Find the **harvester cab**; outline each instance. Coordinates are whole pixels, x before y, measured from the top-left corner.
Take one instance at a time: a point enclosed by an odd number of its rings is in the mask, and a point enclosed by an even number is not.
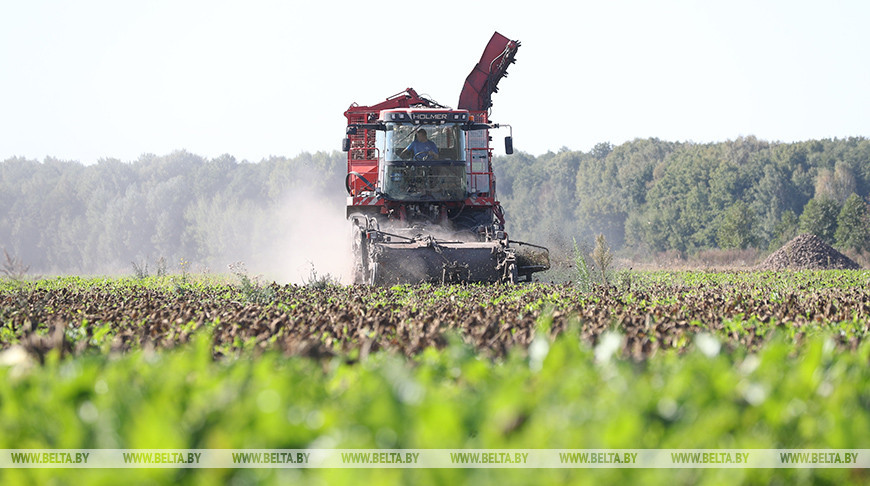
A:
[[[466,80],[458,109],[451,109],[419,95],[411,88],[371,107],[354,104],[345,112],[348,122],[343,148],[348,154],[348,170],[345,182],[348,194],[347,217],[352,223],[352,237],[355,262],[354,283],[380,284],[434,282],[516,282],[521,278],[531,280],[531,274],[550,268],[548,250],[540,246],[509,240],[505,227],[504,213],[496,197],[496,186],[492,168],[491,129],[510,126],[490,123],[488,119],[492,94],[499,79],[505,75],[519,44],[495,33],[481,60]],[[512,153],[512,136],[505,138],[505,152]]]
[[[376,141],[377,145],[383,148],[383,163],[379,165],[379,181],[383,181],[381,191],[386,200],[423,203],[457,201],[463,201],[467,195],[465,171],[465,135],[460,128],[468,118],[468,112],[439,111],[412,109],[401,110],[387,110],[381,113],[385,130],[376,133],[376,139],[380,137],[383,141]],[[444,123],[432,123],[439,119]]]

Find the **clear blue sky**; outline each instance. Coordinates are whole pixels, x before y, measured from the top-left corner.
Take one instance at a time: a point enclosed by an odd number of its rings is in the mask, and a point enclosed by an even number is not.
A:
[[[144,153],[165,154],[180,148],[211,158],[224,153],[252,161],[273,155],[293,156],[303,151],[338,150],[344,130],[344,110],[353,102],[373,104],[410,86],[454,107],[464,80],[494,30],[522,42],[516,61],[494,97],[493,120],[513,124],[516,149],[536,154],[565,147],[586,151],[602,140],[617,144],[636,138],[654,137],[674,141],[716,142],[750,134],[766,140],[790,141],[831,137],[870,136],[870,1],[619,1],[583,2],[517,1],[477,2],[444,0],[416,2],[243,1],[3,1],[0,14],[0,160],[17,155],[40,160],[47,156],[90,163],[107,156],[132,161]]]

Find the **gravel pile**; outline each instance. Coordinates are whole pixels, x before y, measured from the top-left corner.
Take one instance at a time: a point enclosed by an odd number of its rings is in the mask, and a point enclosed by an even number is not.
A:
[[[860,269],[859,265],[855,262],[832,247],[816,236],[811,234],[803,234],[794,238],[768,257],[758,268],[768,270],[779,270],[783,269],[800,270],[809,269],[813,270],[824,269]]]

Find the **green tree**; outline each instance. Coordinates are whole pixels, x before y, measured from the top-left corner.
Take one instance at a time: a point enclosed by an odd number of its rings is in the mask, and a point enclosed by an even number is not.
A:
[[[595,145],[592,150],[592,156],[598,159],[604,160],[612,151],[614,147],[608,142],[602,142]]]
[[[727,249],[737,248],[744,249],[757,244],[756,228],[757,224],[757,218],[755,213],[747,204],[742,201],[738,201],[729,207],[723,215],[722,222],[719,226],[717,234],[717,242],[720,248]]]
[[[843,249],[866,250],[870,250],[870,209],[867,204],[861,197],[853,192],[846,200],[837,218],[837,229],[835,235],[836,242],[838,247]]]
[[[854,193],[857,183],[853,171],[845,164],[839,161],[836,165],[833,171],[826,169],[820,170],[816,178],[815,191],[815,197],[825,197],[836,200],[839,203],[843,203],[849,195]]]
[[[821,198],[813,198],[807,203],[799,220],[799,227],[802,233],[808,233],[816,235],[828,244],[834,244],[837,225],[837,220],[840,210],[840,206],[834,199],[823,197]]]
[[[779,237],[778,226],[788,212],[794,220],[793,230],[797,230],[797,218],[794,211],[802,208],[806,201],[795,204],[798,192],[790,180],[790,175],[787,168],[780,166],[773,160],[768,160],[764,162],[763,175],[754,185],[747,200],[759,218],[757,232],[760,242],[774,244],[773,241]],[[776,244],[775,248],[781,246]],[[796,236],[796,233],[789,238]]]
[[[792,239],[797,236],[799,228],[799,220],[797,215],[791,210],[785,210],[782,215],[779,221],[774,228],[774,235],[768,246],[769,250],[774,251]]]
[[[606,238],[603,234],[596,235],[596,243],[591,255],[596,267],[600,271],[602,282],[609,284],[607,276],[607,272],[613,259],[612,251],[607,243]]]

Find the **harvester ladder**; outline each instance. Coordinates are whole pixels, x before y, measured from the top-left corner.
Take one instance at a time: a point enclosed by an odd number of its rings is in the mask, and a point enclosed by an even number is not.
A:
[[[357,172],[372,184],[376,184],[378,177],[378,166],[380,153],[376,146],[376,132],[372,129],[359,129],[357,133],[348,135],[350,142],[350,148],[348,152],[348,173]],[[367,122],[369,114],[365,112],[348,115],[348,124],[362,124]],[[357,195],[362,191],[369,190],[365,183],[357,178],[354,178],[351,183],[352,194]]]
[[[472,147],[467,149],[469,163],[468,172],[470,185],[469,192],[473,194],[487,193],[490,196],[492,192],[492,174],[489,163],[492,149],[485,147]]]
[[[468,131],[467,144],[467,161],[468,189],[469,193],[477,195],[485,193],[489,196],[493,196],[493,176],[491,162],[492,150],[489,146],[489,135],[488,130]],[[472,113],[475,120],[481,123],[487,123],[487,117],[486,111]]]

